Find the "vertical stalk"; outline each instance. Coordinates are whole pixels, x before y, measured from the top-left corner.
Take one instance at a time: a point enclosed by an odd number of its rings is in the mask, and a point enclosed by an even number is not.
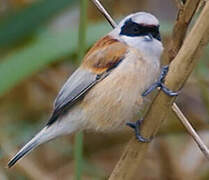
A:
[[[80,18],[79,29],[78,48],[78,58],[77,62],[79,63],[83,57],[85,53],[86,41],[86,37],[87,19],[87,0],[80,0]],[[75,162],[75,180],[81,180],[82,174],[83,156],[82,157],[83,151],[83,133],[81,132],[77,132],[75,138],[75,146],[74,150]]]
[[[75,159],[75,180],[81,180],[82,173],[83,157],[83,132],[78,132],[77,134],[76,132],[75,141],[74,153]]]

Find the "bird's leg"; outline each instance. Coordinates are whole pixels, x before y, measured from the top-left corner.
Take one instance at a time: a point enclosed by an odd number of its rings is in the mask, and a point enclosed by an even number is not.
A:
[[[142,120],[139,120],[135,122],[130,122],[126,123],[126,125],[134,129],[136,137],[137,140],[144,143],[147,143],[151,141],[151,139],[148,139],[141,136],[140,131],[139,129],[141,124]]]
[[[142,96],[146,96],[152,92],[154,90],[159,87],[160,87],[162,91],[166,94],[170,96],[175,96],[179,95],[179,91],[175,92],[169,89],[164,85],[164,81],[166,76],[168,72],[169,67],[167,64],[165,67],[164,65],[161,71],[160,77],[159,77],[158,81],[151,85],[142,95]]]

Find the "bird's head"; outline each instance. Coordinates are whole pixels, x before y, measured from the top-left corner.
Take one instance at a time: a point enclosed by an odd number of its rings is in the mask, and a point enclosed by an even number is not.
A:
[[[119,24],[110,34],[114,37],[124,42],[130,46],[140,49],[143,52],[150,54],[150,53],[155,56],[160,56],[162,52],[163,48],[162,46],[160,33],[159,31],[159,27],[160,27],[158,19],[153,15],[149,13],[143,12],[139,12],[137,13],[131,14],[124,18]]]

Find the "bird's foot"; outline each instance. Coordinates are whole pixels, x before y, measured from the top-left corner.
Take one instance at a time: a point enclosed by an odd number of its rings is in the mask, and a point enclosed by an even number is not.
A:
[[[154,90],[159,87],[160,87],[160,88],[163,92],[169,96],[178,96],[180,92],[179,91],[175,92],[169,89],[164,85],[164,81],[166,76],[168,72],[169,67],[167,64],[165,67],[164,65],[161,71],[160,77],[159,77],[158,81],[151,85],[142,95],[142,96],[146,96],[152,92]]]
[[[140,131],[139,129],[141,124],[142,120],[138,120],[135,122],[130,122],[126,123],[126,125],[134,129],[136,137],[137,140],[144,143],[148,143],[153,139],[148,139],[141,136]]]

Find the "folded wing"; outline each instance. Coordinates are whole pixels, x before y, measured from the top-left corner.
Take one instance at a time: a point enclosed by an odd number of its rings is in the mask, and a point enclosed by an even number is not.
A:
[[[84,96],[88,90],[89,90],[96,84],[110,74],[113,69],[116,68],[123,59],[125,54],[127,50],[127,46],[117,40],[112,38],[109,36],[105,36],[92,47],[84,58],[83,62],[79,68],[74,72],[64,85],[60,91],[55,101],[54,106],[54,110],[50,119],[47,125],[49,126],[55,122],[59,116],[63,114],[68,111],[71,106],[75,104],[75,102]]]

